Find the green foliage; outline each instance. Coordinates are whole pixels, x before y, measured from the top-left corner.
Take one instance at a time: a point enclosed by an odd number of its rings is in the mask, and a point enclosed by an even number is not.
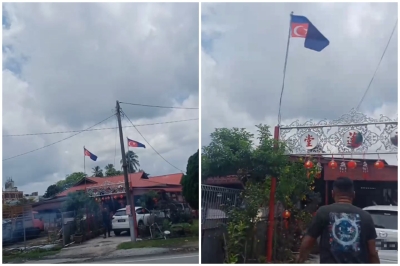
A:
[[[234,174],[240,169],[248,167],[251,163],[251,156],[253,149],[253,140],[254,135],[248,132],[243,128],[234,128],[232,129],[222,128],[214,130],[216,131],[211,134],[211,142],[209,145],[202,148],[202,179],[212,176],[222,176]]]
[[[92,168],[93,177],[102,177],[104,176],[103,171],[99,166],[95,166],[97,167]]]
[[[45,198],[51,198],[58,194],[58,193],[62,192],[62,189],[58,186],[55,184],[51,185],[47,188],[47,189],[44,195]]]
[[[138,158],[138,156],[135,152],[131,151],[129,151],[126,153],[126,157],[128,168],[128,173],[135,173],[139,169],[140,165]],[[121,164],[121,167],[123,162],[121,158],[120,162]]]
[[[148,209],[149,210],[153,210],[156,204],[155,198],[157,201],[159,196],[157,192],[151,190],[147,192],[140,197],[139,202],[138,202],[140,206]]]
[[[183,191],[182,192],[183,195],[185,199],[188,203],[193,209],[198,210],[199,206],[199,150],[197,150],[197,152],[191,156],[190,157],[188,161],[186,174],[183,178],[181,182]]]
[[[81,172],[75,172],[71,174],[66,176],[67,177],[63,180],[58,181],[56,184],[60,189],[62,191],[66,190],[68,189],[81,180],[87,176],[85,173]]]
[[[109,164],[105,166],[105,174],[108,178],[110,176],[114,176],[118,175],[117,172],[117,171],[114,166],[113,164]]]
[[[241,195],[242,207],[234,207],[227,210],[229,221],[227,226],[228,234],[226,259],[228,263],[234,263],[245,262],[250,258],[258,260],[266,254],[255,256],[251,253],[255,240],[255,227],[258,219],[257,212],[262,208],[268,207],[271,181],[271,176],[278,179],[275,199],[286,209],[293,213],[290,222],[297,226],[308,223],[308,212],[297,208],[299,203],[307,199],[316,202],[320,199],[313,191],[314,179],[317,173],[315,168],[308,170],[304,168],[304,161],[291,158],[284,154],[287,148],[285,143],[275,140],[272,135],[268,126],[264,125],[257,125],[257,138],[252,134],[244,129],[233,128],[229,129],[225,128],[217,129],[211,135],[211,143],[202,149],[202,178],[231,175],[237,175],[245,184],[245,189]],[[294,246],[294,242],[286,237],[282,240],[284,234],[275,232],[275,251],[281,254],[275,254],[275,258],[284,257],[287,251]]]
[[[258,144],[255,148],[254,135],[244,129],[235,128],[229,129],[225,128],[217,129],[211,135],[211,142],[208,146],[203,147],[202,156],[202,179],[213,176],[239,175],[245,183],[249,178],[254,180],[261,181],[270,176],[277,176],[288,161],[288,157],[284,155],[285,151],[285,145],[278,141],[274,140],[268,126],[264,125],[257,125],[258,138],[257,136]]]
[[[76,191],[78,192],[69,193],[66,200],[62,206],[62,210],[66,212],[69,211],[75,211],[75,220],[77,229],[77,233],[82,233],[81,222],[86,211],[91,214],[94,214],[97,219],[100,215],[100,208],[98,204],[94,199],[95,198],[88,197],[86,193],[82,191]]]
[[[247,182],[245,190],[240,195],[240,200],[243,204],[240,206],[235,206],[228,208],[227,213],[229,220],[227,227],[228,238],[227,245],[227,263],[239,263],[237,262],[245,263],[248,258],[253,247],[255,234],[253,234],[259,220],[258,214],[260,207],[264,206],[268,203],[268,199],[270,188],[270,184],[269,180],[264,180],[264,182],[257,182],[251,181]]]

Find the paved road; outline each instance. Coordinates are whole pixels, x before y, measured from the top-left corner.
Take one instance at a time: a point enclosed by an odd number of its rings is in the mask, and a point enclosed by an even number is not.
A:
[[[186,253],[188,254],[183,254],[177,255],[179,254],[171,255],[152,256],[137,258],[124,258],[108,260],[101,261],[85,262],[83,263],[86,264],[133,264],[131,263],[140,264],[199,264],[199,253]]]

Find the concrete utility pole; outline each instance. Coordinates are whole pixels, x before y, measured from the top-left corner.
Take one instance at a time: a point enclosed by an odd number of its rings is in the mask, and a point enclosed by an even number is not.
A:
[[[116,111],[118,122],[119,132],[120,138],[121,152],[123,165],[122,165],[124,173],[124,177],[126,194],[127,204],[129,204],[130,213],[128,217],[130,230],[131,242],[135,242],[136,240],[135,228],[134,224],[134,220],[133,218],[134,212],[132,199],[130,191],[130,185],[128,179],[128,168],[124,146],[124,142],[122,129],[121,122],[120,108],[119,101],[116,101]]]

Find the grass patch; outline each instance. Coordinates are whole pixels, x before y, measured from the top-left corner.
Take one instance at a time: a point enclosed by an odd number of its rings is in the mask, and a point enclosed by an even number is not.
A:
[[[44,250],[38,249],[40,250],[34,250],[26,252],[21,252],[14,254],[8,253],[10,254],[4,254],[4,251],[3,254],[3,263],[16,262],[21,262],[31,260],[39,260],[44,258],[44,257],[58,254],[60,252],[61,248],[57,247],[50,250]]]
[[[192,230],[193,234],[197,235],[198,237],[199,233],[199,220],[197,219],[195,220],[193,220],[192,226]]]
[[[192,237],[170,238],[165,240],[165,239],[150,240],[133,242],[126,242],[122,243],[117,246],[117,249],[123,249],[142,248],[158,247],[163,248],[175,248],[183,246],[187,244],[194,243],[198,243],[199,239],[198,236],[190,236]]]

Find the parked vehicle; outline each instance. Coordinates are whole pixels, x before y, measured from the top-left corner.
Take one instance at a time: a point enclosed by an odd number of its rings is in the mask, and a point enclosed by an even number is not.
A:
[[[377,205],[364,208],[364,210],[370,213],[375,224],[377,236],[376,244],[381,264],[397,264],[398,260],[398,206],[389,206]]]
[[[29,210],[25,210],[25,214],[23,216],[24,210],[21,206],[14,206],[12,207],[6,209],[8,210],[3,210],[3,242],[10,242],[22,239],[25,237],[34,237],[39,236],[42,231],[44,231],[44,222],[37,218],[37,212]]]
[[[130,232],[130,230],[128,216],[126,213],[126,208],[122,208],[117,210],[112,219],[112,229],[115,235],[119,235],[123,232],[125,231]],[[150,216],[150,211],[145,208],[139,207],[135,207],[137,225],[139,229],[143,230],[147,226],[149,225],[148,220]]]

